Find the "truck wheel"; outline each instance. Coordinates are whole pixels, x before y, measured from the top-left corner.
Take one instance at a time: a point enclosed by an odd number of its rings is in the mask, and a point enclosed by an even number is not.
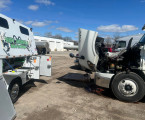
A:
[[[13,103],[14,103],[18,100],[20,89],[20,83],[19,82],[14,80],[10,85],[9,88],[8,92],[9,90],[9,94]]]
[[[116,76],[115,77],[112,82],[111,87],[114,94],[119,100],[129,102],[136,102],[140,100],[144,97],[145,93],[145,85],[144,81],[140,76],[135,73],[132,73],[132,72],[128,74],[124,73],[120,73]]]

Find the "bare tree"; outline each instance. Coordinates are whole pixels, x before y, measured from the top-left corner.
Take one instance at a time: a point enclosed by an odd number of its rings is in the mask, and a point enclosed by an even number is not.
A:
[[[112,38],[108,36],[108,37],[105,38],[105,41],[106,47],[110,47],[112,44]]]
[[[53,37],[52,33],[50,32],[48,32],[44,34],[44,37],[48,37],[49,38]]]
[[[61,34],[57,34],[52,37],[58,39],[63,39],[62,35]]]
[[[115,33],[113,36],[114,42],[117,42],[115,41],[121,37],[119,33]]]
[[[33,35],[40,36],[41,36],[41,33],[37,32],[32,32],[35,34]]]
[[[44,35],[44,37],[53,38],[59,39],[63,39],[64,41],[73,42],[74,42],[75,45],[78,45],[78,42],[73,40],[72,38],[68,36],[64,37],[63,38],[61,34],[52,35],[52,33],[50,32],[46,32]]]
[[[78,45],[78,41],[73,40],[72,42],[74,42],[74,45]]]
[[[72,41],[72,38],[70,37],[66,37],[68,36],[62,38],[64,39],[62,40],[67,41]]]

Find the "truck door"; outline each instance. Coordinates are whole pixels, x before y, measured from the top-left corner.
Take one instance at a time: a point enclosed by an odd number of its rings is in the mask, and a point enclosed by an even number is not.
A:
[[[96,68],[98,61],[99,57],[97,53],[96,54],[95,45],[96,39],[98,34],[97,32],[83,29],[80,28],[79,31],[79,54],[80,58],[79,61],[80,65],[86,68],[87,69],[95,71],[96,69]]]

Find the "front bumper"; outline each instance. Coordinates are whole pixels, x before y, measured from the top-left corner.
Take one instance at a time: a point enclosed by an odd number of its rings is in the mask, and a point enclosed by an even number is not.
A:
[[[109,88],[111,80],[114,75],[114,74],[107,73],[103,73],[95,72],[95,76],[94,79],[95,77],[94,81],[96,85],[106,88]]]

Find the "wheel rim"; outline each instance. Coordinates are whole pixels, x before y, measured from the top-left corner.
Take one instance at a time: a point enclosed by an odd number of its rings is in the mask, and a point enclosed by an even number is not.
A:
[[[14,84],[11,91],[11,97],[13,100],[17,98],[19,93],[19,85],[18,84]]]
[[[118,85],[118,89],[122,95],[127,96],[127,97],[134,96],[138,91],[138,86],[136,82],[134,80],[127,78],[128,79],[124,79],[120,81]]]

